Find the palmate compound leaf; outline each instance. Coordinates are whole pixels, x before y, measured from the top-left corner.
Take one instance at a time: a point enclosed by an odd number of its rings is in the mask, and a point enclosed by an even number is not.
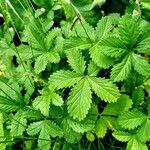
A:
[[[130,54],[128,55],[119,63],[115,65],[114,66],[111,72],[111,79],[115,82],[121,81],[125,80],[128,76],[131,70],[132,61],[131,60],[131,55]]]
[[[91,106],[92,100],[91,89],[88,81],[86,77],[84,78],[77,83],[73,88],[68,99],[67,106],[68,104],[68,112],[70,115],[71,116],[75,119],[77,118],[80,121],[84,119],[88,113],[89,110]]]
[[[53,82],[54,86],[58,89],[61,89],[66,87],[70,87],[74,85],[75,83],[80,82],[78,81],[82,79],[82,76],[79,74],[74,72],[62,70],[61,70],[59,71],[58,71],[54,73],[50,76],[49,80],[50,86]]]
[[[54,137],[59,136],[60,138],[63,134],[63,133],[60,127],[53,122],[49,120],[43,120],[45,121],[41,121],[35,122],[30,124],[27,129],[27,133],[32,136],[37,134],[39,133],[38,141],[38,145],[40,149],[45,150],[49,150],[50,148],[51,141],[50,137]]]
[[[63,103],[63,101],[62,97],[53,91],[46,90],[41,92],[42,95],[37,97],[33,102],[33,105],[34,109],[38,110],[39,109],[44,116],[49,116],[49,111],[51,103],[55,105],[56,106],[61,106]]]
[[[146,120],[146,116],[140,111],[135,109],[134,110],[126,112],[125,112],[119,116],[118,121],[118,122],[123,128],[128,129],[132,129],[136,128],[142,124],[144,124],[142,123]]]
[[[67,54],[68,61],[71,67],[75,72],[80,74],[83,75],[86,67],[85,64],[84,58],[79,50],[75,49],[70,50],[66,51],[66,56]]]
[[[110,102],[116,102],[117,100],[120,96],[119,90],[118,89],[112,82],[108,80],[103,78],[89,77],[88,76],[88,80],[92,89],[95,93],[99,97],[106,102],[112,103]]]
[[[146,59],[143,59],[145,58],[141,56],[136,54],[132,53],[132,63],[135,70],[136,71],[140,74],[144,76],[150,76],[150,65]]]

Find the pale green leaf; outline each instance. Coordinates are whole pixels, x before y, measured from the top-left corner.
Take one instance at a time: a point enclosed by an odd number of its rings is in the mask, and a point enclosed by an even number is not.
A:
[[[35,99],[33,102],[33,105],[34,109],[39,110],[40,110],[43,115],[45,116],[49,116],[49,110],[51,102],[51,93],[48,93],[48,92],[44,94],[40,96],[39,96],[36,98]]]
[[[41,130],[43,121],[37,121],[39,122],[34,122],[29,125],[27,129],[27,133],[32,136],[38,134],[40,131]]]
[[[105,0],[94,0],[90,9],[92,9],[96,6],[102,7],[101,6],[107,1]]]
[[[116,131],[117,132],[113,132],[112,136],[113,135],[118,141],[125,142],[129,141],[132,137],[132,135],[130,133],[121,131]]]
[[[104,138],[104,136],[105,136],[107,132],[107,127],[108,129],[107,124],[107,123],[104,117],[99,117],[101,118],[97,120],[95,127],[95,131],[98,138]]]
[[[116,102],[117,100],[120,96],[119,90],[118,89],[112,82],[107,79],[93,77],[89,77],[88,79],[91,86],[91,87],[95,93],[99,97],[103,100],[110,103],[111,102]]]
[[[131,63],[132,65],[131,56],[129,55],[127,55],[121,62],[115,65],[114,66],[111,72],[111,77],[114,82],[117,82],[125,80],[128,76],[131,70]]]
[[[142,124],[146,119],[146,116],[141,112],[137,110],[133,110],[131,111],[125,112],[121,115],[119,116],[118,121],[121,126],[126,129],[132,129],[136,128]]]
[[[141,141],[145,142],[150,140],[150,129],[149,131],[150,127],[150,121],[148,118],[141,127],[138,132],[138,134],[137,134]]]
[[[86,77],[84,78],[77,83],[72,90],[68,99],[67,106],[68,104],[68,112],[70,115],[71,116],[75,119],[77,118],[80,121],[84,119],[88,113],[89,110],[91,106],[92,100],[91,91],[90,86]]]
[[[82,54],[79,50],[75,49],[70,50],[66,51],[66,56],[67,54],[68,61],[70,65],[75,72],[80,74],[84,74],[85,68],[86,68],[84,58],[82,55]]]
[[[143,143],[138,139],[134,136],[135,137],[131,137],[133,138],[128,142],[126,150],[148,150],[147,146],[145,146],[147,145]]]
[[[58,94],[53,92],[52,94],[51,92],[52,103],[53,105],[58,106],[62,106],[64,101],[63,101],[62,97]]]
[[[50,148],[51,141],[50,137],[48,133],[47,127],[43,126],[40,132],[38,140],[38,145],[41,150],[49,150]]]
[[[62,70],[61,70],[59,71],[58,71],[52,74],[49,79],[49,84],[51,84],[49,85],[54,84],[57,89],[60,89],[66,87],[70,87],[72,86],[80,80],[82,79],[82,76],[81,75],[74,72]]]
[[[141,56],[136,54],[132,53],[132,63],[135,70],[136,71],[140,74],[144,76],[150,76],[150,65],[146,59],[143,59],[145,58]]]

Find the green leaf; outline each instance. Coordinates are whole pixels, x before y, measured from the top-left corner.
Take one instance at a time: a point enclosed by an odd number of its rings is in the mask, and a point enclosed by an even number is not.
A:
[[[68,118],[64,118],[62,122],[61,123],[61,127],[63,128],[64,136],[65,140],[69,143],[75,143],[79,142],[82,136],[82,134],[80,133],[75,132],[69,125],[67,119]]]
[[[19,109],[20,104],[14,100],[12,99],[7,98],[2,96],[0,96],[0,111],[3,112],[8,112],[17,111],[15,110]]]
[[[51,32],[50,30],[46,36],[45,41],[45,43],[48,50],[49,48],[49,51],[52,46],[54,40],[60,33],[60,29],[59,28],[55,28],[51,30]]]
[[[150,129],[149,131],[150,127],[150,121],[148,118],[140,128],[137,134],[140,140],[144,142],[149,141],[150,139]]]
[[[103,68],[107,68],[114,64],[114,59],[109,57],[106,55],[101,51],[101,47],[98,45],[96,45],[91,48],[90,49],[90,54],[92,59],[97,65],[98,66]]]
[[[118,102],[107,104],[106,107],[104,108],[104,112],[103,110],[102,115],[119,115],[124,112],[129,110],[132,106],[133,103],[129,96],[125,95],[121,95],[119,99],[116,101]]]
[[[45,53],[45,52],[38,57],[35,61],[35,65],[34,68],[36,73],[38,74],[43,71],[45,70],[47,64],[50,63],[58,63],[60,59],[59,54],[57,52],[53,51],[49,52]]]
[[[117,132],[113,132],[112,136],[113,135],[118,141],[125,142],[129,141],[132,137],[132,135],[130,133],[121,131],[116,131]]]
[[[136,128],[142,124],[146,119],[146,116],[141,112],[137,110],[133,110],[131,111],[125,112],[121,115],[119,116],[118,121],[121,126],[126,129],[132,129]]]
[[[132,98],[135,105],[137,105],[135,104],[139,105],[144,101],[145,95],[144,89],[142,87],[138,87],[134,89],[132,93]]]
[[[51,92],[52,103],[53,105],[58,106],[62,106],[64,102],[62,98],[59,94],[53,92],[52,94]]]
[[[39,148],[43,150],[49,150],[51,141],[50,137],[54,137],[59,136],[60,138],[63,134],[63,133],[60,127],[58,126],[53,122],[48,120],[44,120],[44,121],[35,122],[29,125],[27,129],[27,133],[32,136],[33,135],[37,135],[35,134],[39,133],[38,144]]]
[[[28,26],[26,29],[26,33],[25,33],[29,41],[30,44],[31,42],[31,46],[36,49],[39,50],[47,51],[46,50],[44,39],[43,33],[42,33],[35,29],[31,26]]]
[[[128,142],[126,150],[148,150],[147,146],[145,145],[147,144],[142,143],[140,140],[135,137],[131,137],[133,138]]]
[[[70,115],[71,116],[75,119],[77,118],[80,121],[84,119],[88,113],[89,110],[91,106],[92,101],[91,90],[90,86],[86,77],[84,78],[77,83],[72,90],[68,99],[67,106],[68,104],[68,112]]]
[[[135,49],[133,49],[139,52],[139,53],[150,54],[150,37],[148,37],[144,39],[137,44]],[[149,30],[148,32],[150,32]]]
[[[79,121],[76,120],[76,121],[70,118],[67,119],[67,121],[69,125],[75,132],[82,133],[86,132],[91,131],[94,129],[96,120],[97,120],[97,115],[98,113],[97,106],[93,104],[92,106],[91,104],[91,107],[88,113],[88,114],[84,120],[79,122]]]
[[[43,115],[45,116],[49,116],[49,111],[51,103],[52,103],[57,106],[61,106],[63,104],[63,100],[62,99],[59,95],[54,92],[48,90],[48,89],[46,90],[41,92],[42,95],[37,97],[33,102],[33,105],[34,109],[39,110],[40,110]]]
[[[49,83],[51,84],[53,83],[57,89],[60,89],[66,87],[70,87],[72,86],[80,80],[82,79],[82,76],[79,74],[74,72],[62,70],[58,71],[52,74],[49,79]]]
[[[91,9],[92,9],[96,6],[102,7],[101,6],[107,1],[105,0],[94,0],[92,4]]]
[[[97,120],[95,127],[95,131],[98,138],[104,138],[104,136],[105,136],[107,132],[107,127],[108,129],[107,124],[107,123],[104,117],[99,117],[101,118]]]
[[[0,144],[1,150],[5,150],[6,148],[6,143],[3,143],[4,140],[5,142],[5,137],[4,132],[5,132],[3,124],[4,124],[4,118],[2,113],[0,113],[0,139],[1,143]]]
[[[22,136],[24,131],[25,131],[27,125],[27,121],[24,116],[24,112],[22,111],[18,111],[14,116],[15,117],[12,117],[11,127],[10,125],[11,131],[10,129],[11,136]]]
[[[90,61],[89,65],[88,63],[88,75],[91,76],[96,76],[98,73],[100,69],[93,61]]]
[[[95,93],[99,97],[103,100],[110,103],[111,102],[116,102],[117,100],[120,96],[119,92],[116,86],[110,81],[106,79],[93,77],[88,77],[89,82],[91,86],[91,87]]]
[[[132,65],[131,56],[129,55],[127,55],[121,62],[115,65],[114,66],[111,72],[111,77],[114,82],[117,82],[125,80],[128,76],[131,70],[131,63]]]
[[[79,50],[75,49],[71,49],[73,50],[66,51],[66,56],[67,54],[68,61],[70,65],[75,72],[80,74],[83,75],[86,67],[85,64],[84,58]]]
[[[44,71],[48,62],[48,61],[45,54],[44,54],[42,55],[41,55],[36,59],[34,68],[36,73],[38,74],[43,71]]]
[[[75,49],[77,49],[82,50],[87,49],[91,47],[91,41],[89,39],[85,38],[76,37],[72,37],[69,39],[65,39],[64,47],[64,51]]]
[[[128,52],[124,42],[119,38],[114,36],[111,36],[107,38],[102,40],[99,44],[99,48],[104,54],[108,56],[117,58],[120,57],[127,52]]]
[[[53,0],[33,0],[33,1],[37,6],[47,8],[47,9],[51,9],[53,4]]]
[[[111,17],[105,16],[107,17],[102,17],[101,21],[100,19],[99,21],[96,28],[96,35],[97,39],[95,40],[102,40],[102,39],[107,37],[108,35],[109,37],[109,34],[112,29],[112,24]]]
[[[145,60],[142,56],[132,53],[132,63],[135,70],[140,74],[144,76],[150,76],[150,65],[147,60]]]
[[[135,44],[135,41],[136,43],[138,37],[139,37],[141,32],[140,31],[140,21],[138,17],[136,17],[129,15],[125,15],[120,19],[119,26],[119,31],[121,39],[128,44],[130,43]]]

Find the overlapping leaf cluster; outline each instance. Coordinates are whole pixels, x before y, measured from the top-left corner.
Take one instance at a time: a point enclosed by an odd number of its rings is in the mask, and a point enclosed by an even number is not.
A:
[[[0,38],[0,145],[1,149],[6,149],[13,146],[9,141],[23,140],[26,149],[38,148],[44,150],[48,150],[57,146],[61,149],[67,150],[74,146],[74,144],[82,140],[85,134],[89,141],[94,141],[95,137],[104,138],[108,130],[113,131],[112,135],[119,141],[123,142],[127,142],[126,150],[149,150],[146,144],[150,139],[150,134],[149,130],[150,126],[150,65],[149,61],[150,49],[150,23],[141,15],[136,15],[130,7],[134,5],[138,8],[140,7],[137,3],[124,1],[128,4],[125,15],[114,13],[102,17],[102,14],[95,15],[97,7],[101,7],[105,1],[93,0],[83,1],[78,4],[74,1],[65,0],[57,1],[50,0],[47,4],[47,1],[33,0],[33,4],[40,8],[34,8],[27,0],[22,3],[18,3],[21,7],[22,14],[13,8],[17,5],[9,1],[1,2],[1,7],[6,22],[4,26],[0,31],[2,33]],[[66,19],[58,21],[60,15],[55,15],[63,12]],[[89,16],[93,16],[93,20],[89,20]],[[19,41],[15,41],[17,36]],[[13,18],[16,14],[16,20]],[[18,20],[21,22],[19,25]]]

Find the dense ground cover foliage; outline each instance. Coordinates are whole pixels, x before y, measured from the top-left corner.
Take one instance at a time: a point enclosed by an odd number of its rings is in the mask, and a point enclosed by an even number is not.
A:
[[[150,147],[150,54],[150,0],[82,0],[80,1],[74,0],[0,0],[0,101],[0,150],[28,150],[32,149],[37,150],[47,150],[51,149],[56,150],[113,150],[148,150]]]

